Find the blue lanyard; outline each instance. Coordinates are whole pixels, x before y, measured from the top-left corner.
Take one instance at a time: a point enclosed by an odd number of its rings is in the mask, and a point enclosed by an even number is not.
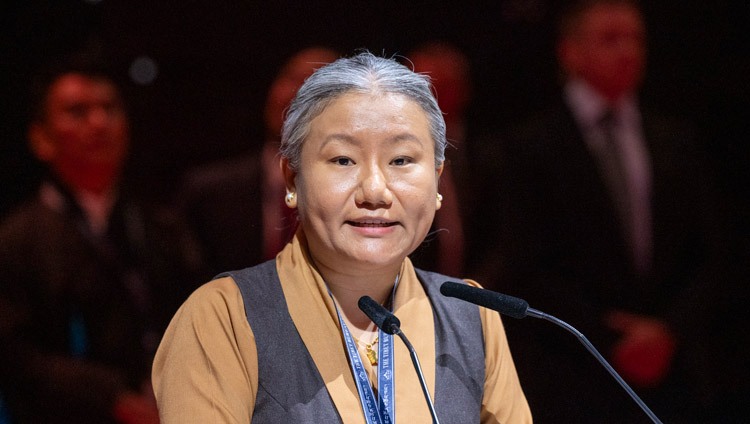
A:
[[[393,350],[392,335],[386,334],[379,330],[378,341],[379,348],[378,367],[378,402],[376,402],[371,383],[362,363],[357,347],[346,325],[337,310],[342,328],[348,355],[366,420],[368,424],[394,424],[394,389]]]
[[[378,381],[378,397],[377,402],[367,373],[363,365],[355,342],[337,307],[334,299],[334,304],[342,330],[350,363],[367,424],[395,424],[394,381],[395,374],[394,369],[394,355],[393,336],[385,333],[381,330],[378,331],[378,363],[377,367]],[[398,281],[397,277],[391,298],[393,299]],[[329,289],[329,295],[333,298]]]
[[[395,423],[394,382],[394,358],[393,353],[394,349],[393,344],[393,335],[386,334],[379,330],[378,382],[379,397],[380,401],[379,405],[381,411],[386,411],[388,419],[383,421],[385,423]]]

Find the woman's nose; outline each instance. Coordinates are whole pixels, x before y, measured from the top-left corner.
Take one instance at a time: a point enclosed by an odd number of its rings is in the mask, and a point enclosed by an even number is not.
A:
[[[369,207],[381,207],[390,205],[393,199],[393,195],[389,188],[387,174],[377,165],[363,166],[360,183],[355,198],[357,204]]]

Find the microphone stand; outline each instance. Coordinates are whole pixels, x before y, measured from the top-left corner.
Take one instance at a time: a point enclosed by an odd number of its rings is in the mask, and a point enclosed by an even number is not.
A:
[[[492,291],[448,281],[442,284],[440,290],[443,295],[456,298],[497,311],[502,314],[518,319],[530,316],[549,321],[563,328],[573,334],[599,362],[615,379],[650,419],[656,424],[663,424],[658,418],[614,369],[582,333],[569,324],[553,316],[529,307],[528,303],[524,300]]]
[[[412,345],[401,330],[394,325],[393,327],[396,328],[396,332],[392,334],[398,335],[404,343],[409,351],[412,362],[418,375],[420,384],[424,394],[432,419],[433,424],[439,424],[438,418],[425,381],[419,360],[415,350]]]
[[[549,321],[563,328],[573,334],[615,379],[621,386],[650,418],[656,424],[664,424],[660,420],[615,370],[586,337],[578,330],[566,322],[553,316],[530,307],[526,311],[525,315]]]
[[[399,336],[406,346],[409,352],[431,415],[433,424],[439,424],[436,412],[428,390],[422,370],[415,350],[412,345],[400,329],[400,321],[396,316],[381,305],[368,296],[362,296],[357,303],[359,307],[376,325],[380,329],[384,332],[391,335],[395,334]]]

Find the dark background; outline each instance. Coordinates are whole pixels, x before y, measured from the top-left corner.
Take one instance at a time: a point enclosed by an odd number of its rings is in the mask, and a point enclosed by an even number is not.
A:
[[[41,170],[27,151],[25,139],[27,83],[35,70],[55,55],[75,50],[94,36],[106,42],[124,76],[135,57],[148,56],[158,64],[158,75],[151,85],[139,85],[131,81],[125,87],[133,123],[133,146],[129,177],[151,197],[168,202],[184,169],[257,147],[262,139],[261,111],[267,85],[283,60],[296,50],[314,44],[326,44],[348,54],[361,47],[385,55],[403,54],[426,39],[450,40],[466,51],[472,63],[475,92],[471,123],[477,128],[502,128],[514,123],[545,104],[556,92],[557,72],[553,55],[554,17],[563,2],[547,0],[505,0],[481,2],[349,1],[299,1],[277,2],[241,1],[65,0],[18,0],[0,7],[0,88],[0,137],[0,217],[32,190]],[[748,28],[750,8],[745,1],[663,1],[643,3],[650,39],[649,70],[643,96],[694,121],[701,132],[707,163],[714,167],[725,201],[740,222],[748,209],[748,113],[750,109]]]

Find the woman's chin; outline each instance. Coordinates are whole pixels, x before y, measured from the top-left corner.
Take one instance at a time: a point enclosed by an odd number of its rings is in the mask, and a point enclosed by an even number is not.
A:
[[[384,249],[366,249],[353,252],[349,255],[349,259],[360,266],[375,269],[391,266],[400,266],[400,265],[409,252],[401,249],[388,248]]]

